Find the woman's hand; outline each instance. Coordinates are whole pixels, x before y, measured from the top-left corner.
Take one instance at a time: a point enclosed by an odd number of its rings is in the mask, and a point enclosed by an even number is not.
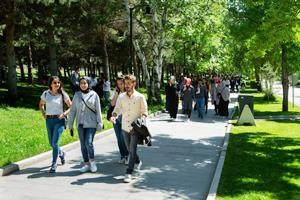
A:
[[[64,119],[65,117],[64,113],[63,113],[61,114],[60,114],[58,118],[60,119]]]
[[[113,115],[110,119],[110,120],[114,125],[116,122],[116,117],[114,116]]]

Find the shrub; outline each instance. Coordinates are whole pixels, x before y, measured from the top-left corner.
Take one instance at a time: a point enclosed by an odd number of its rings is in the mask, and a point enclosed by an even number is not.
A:
[[[263,100],[268,101],[276,101],[276,98],[272,90],[271,89],[267,89],[262,92],[264,93]]]

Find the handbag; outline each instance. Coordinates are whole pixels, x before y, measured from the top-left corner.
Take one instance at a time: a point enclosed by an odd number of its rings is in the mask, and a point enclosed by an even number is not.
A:
[[[109,121],[112,115],[113,109],[114,111],[114,106],[110,105],[109,110],[108,108],[106,119]]]

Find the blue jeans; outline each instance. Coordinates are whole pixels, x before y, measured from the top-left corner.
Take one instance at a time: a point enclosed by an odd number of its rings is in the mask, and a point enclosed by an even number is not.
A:
[[[126,158],[127,158],[129,153],[126,146],[123,135],[123,132],[121,128],[121,124],[122,116],[120,116],[116,121],[115,125],[114,123],[113,125],[117,140],[120,154],[121,155],[121,159]]]
[[[59,141],[63,132],[65,124],[65,119],[53,118],[47,118],[46,120],[46,124],[48,135],[48,137],[49,143],[53,150],[52,153],[52,164],[56,164],[57,160],[59,154],[61,154],[61,150],[59,146]]]
[[[132,174],[132,173],[134,169],[134,165],[139,163],[140,161],[139,157],[137,153],[137,147],[138,139],[138,135],[134,133],[129,133],[123,130],[123,134],[125,142],[126,145],[129,152],[129,158],[128,167],[126,171],[126,174]]]
[[[80,140],[81,150],[84,162],[89,162],[89,160],[93,160],[94,158],[94,149],[93,142],[96,131],[96,128],[83,128],[83,126],[81,125],[79,125],[78,130],[79,138]]]
[[[204,109],[205,102],[205,98],[199,98],[201,99],[196,99],[197,108],[198,112],[198,116],[199,116],[203,117]]]

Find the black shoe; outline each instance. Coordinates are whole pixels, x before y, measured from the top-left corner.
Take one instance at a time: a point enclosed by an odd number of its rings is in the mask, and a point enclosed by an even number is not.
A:
[[[56,164],[52,164],[50,169],[49,172],[50,173],[55,173],[56,171],[57,165]]]
[[[60,161],[61,159],[61,164],[64,165],[65,163],[65,156],[66,154],[63,150],[61,155],[59,155]]]

